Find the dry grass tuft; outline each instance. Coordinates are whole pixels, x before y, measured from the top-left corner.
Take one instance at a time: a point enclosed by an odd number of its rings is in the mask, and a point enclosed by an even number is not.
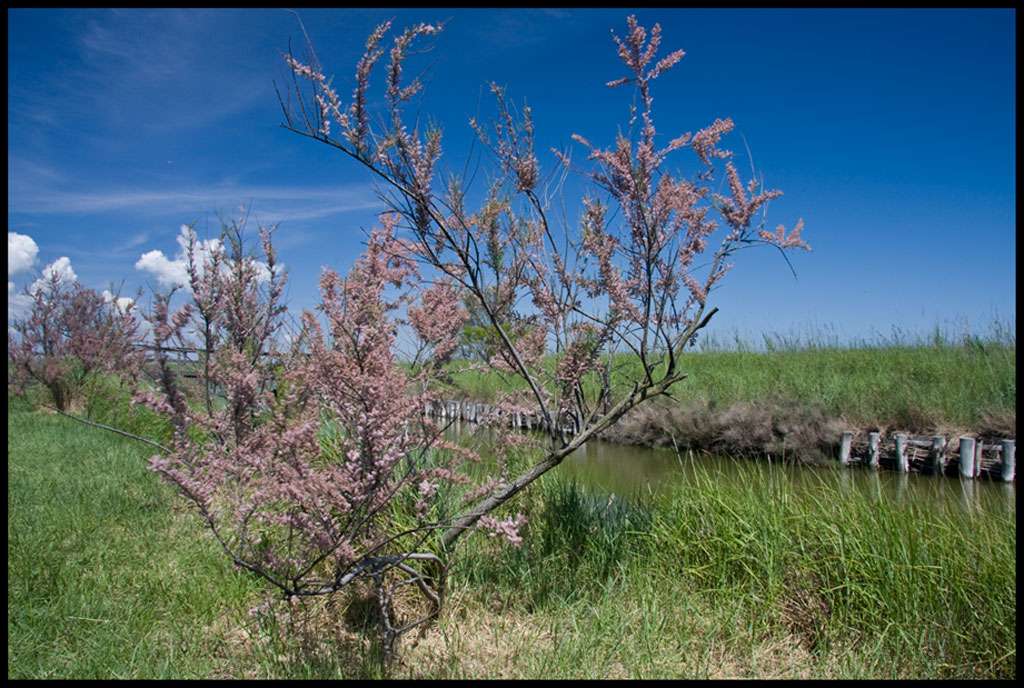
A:
[[[787,587],[787,593],[782,605],[783,621],[800,642],[801,646],[809,652],[818,650],[821,642],[825,637],[832,612],[831,605],[822,593],[823,585],[816,573],[804,572],[800,574],[791,574]]]
[[[1016,432],[1015,409],[1003,411],[983,411],[981,414],[981,424],[977,431],[980,436],[996,437],[1016,440]]]
[[[396,675],[414,679],[439,678],[525,678],[522,672],[524,656],[550,651],[553,636],[539,617],[506,607],[496,613],[490,610],[487,604],[457,593],[447,601],[449,607],[442,620],[420,633],[411,635],[401,645]]]

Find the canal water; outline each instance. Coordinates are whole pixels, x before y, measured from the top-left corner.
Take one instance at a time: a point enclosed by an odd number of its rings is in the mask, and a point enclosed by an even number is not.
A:
[[[989,513],[1015,519],[1015,483],[1003,483],[988,479],[962,480],[958,477],[878,470],[862,467],[820,466],[714,455],[684,451],[678,453],[672,448],[646,448],[595,440],[587,443],[551,472],[560,474],[560,479],[572,481],[587,492],[629,499],[641,499],[653,493],[688,488],[707,480],[742,481],[772,479],[785,480],[790,488],[796,491],[819,488],[824,483],[836,482],[842,490],[867,492],[876,497],[902,505],[918,504],[930,508]],[[489,438],[479,425],[456,423],[449,431],[449,438],[475,447],[488,460],[487,446]]]

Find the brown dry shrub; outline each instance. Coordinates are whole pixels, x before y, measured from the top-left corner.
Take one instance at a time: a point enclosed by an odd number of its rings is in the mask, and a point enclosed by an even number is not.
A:
[[[604,438],[614,442],[644,446],[665,446],[743,455],[768,455],[810,463],[821,463],[832,454],[844,429],[842,420],[830,415],[820,406],[778,397],[770,397],[753,402],[741,402],[720,409],[703,399],[686,405],[647,404],[634,409],[605,433]]]
[[[915,402],[909,402],[897,411],[892,420],[893,426],[911,434],[934,434],[942,423],[942,418],[938,411],[924,408]]]
[[[977,433],[979,436],[994,437],[1016,440],[1016,433],[1015,409],[1010,410],[983,410],[981,413],[981,418]]]

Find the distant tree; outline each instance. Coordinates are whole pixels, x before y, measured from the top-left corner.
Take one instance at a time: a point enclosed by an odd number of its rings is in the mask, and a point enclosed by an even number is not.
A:
[[[139,346],[144,339],[135,315],[136,303],[134,299],[101,293],[81,286],[56,270],[52,270],[24,290],[30,302],[27,311],[9,324],[8,356],[11,363],[9,382],[21,393],[33,382],[43,384],[57,410],[67,411],[78,401],[85,386],[99,374],[118,373],[133,377],[140,372],[144,358]]]

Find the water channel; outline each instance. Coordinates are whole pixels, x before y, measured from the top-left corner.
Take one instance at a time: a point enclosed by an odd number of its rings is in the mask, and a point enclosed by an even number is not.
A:
[[[645,495],[668,490],[688,489],[703,480],[744,481],[762,479],[768,467],[768,475],[784,479],[793,491],[815,489],[834,480],[843,491],[862,491],[900,505],[917,505],[935,509],[954,509],[965,512],[987,513],[1015,519],[1015,482],[1005,483],[985,478],[963,480],[957,477],[870,469],[866,467],[814,466],[784,462],[704,454],[685,451],[678,453],[672,448],[646,448],[593,440],[580,448],[553,471],[559,473],[562,479],[574,481],[586,491],[596,494],[613,494],[624,499],[643,499]],[[448,438],[477,447],[486,461],[487,451],[481,451],[488,441],[482,428],[473,424],[457,422],[448,431]]]

